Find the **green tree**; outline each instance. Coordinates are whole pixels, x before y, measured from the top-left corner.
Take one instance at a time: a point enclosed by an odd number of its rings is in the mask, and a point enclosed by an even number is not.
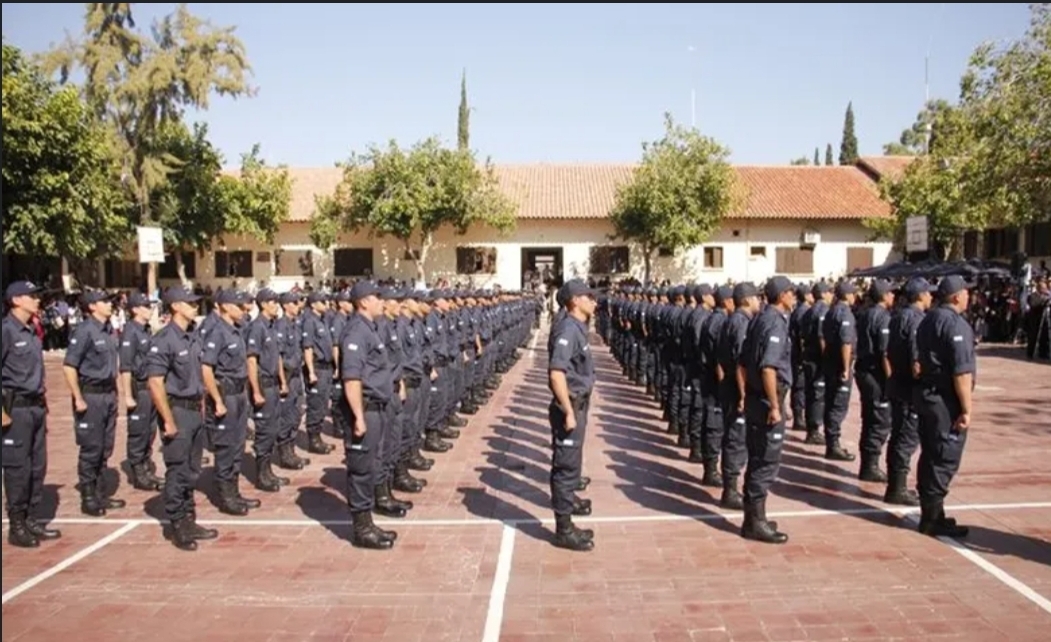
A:
[[[820,160],[819,149],[815,146],[813,157],[813,165],[815,166],[819,166],[820,164]]]
[[[805,156],[801,156],[790,161],[789,164],[793,166],[807,166],[810,164],[810,160]]]
[[[474,225],[485,225],[504,233],[514,228],[517,208],[501,191],[491,162],[479,164],[469,150],[444,148],[436,138],[430,138],[405,151],[392,140],[386,148],[372,146],[364,155],[355,154],[343,165],[344,177],[333,195],[319,198],[311,232],[313,243],[325,250],[334,244],[340,231],[366,231],[373,237],[390,237],[400,240],[406,251],[415,256],[417,281],[426,281],[426,262],[437,232],[446,226],[462,236]]]
[[[109,254],[120,248],[131,231],[128,216],[130,204],[120,186],[121,168],[111,135],[85,107],[75,89],[58,87],[16,48],[5,43],[2,48],[3,192],[3,248],[5,252],[34,256],[93,257]]]
[[[214,239],[225,234],[237,234],[253,237],[265,243],[272,243],[281,223],[287,219],[291,200],[291,180],[286,168],[269,169],[260,157],[258,144],[250,153],[243,155],[240,173],[235,176],[221,173],[223,158],[207,139],[207,126],[197,124],[191,132],[182,122],[171,122],[160,130],[151,152],[164,160],[169,169],[166,182],[154,188],[150,196],[151,210],[150,219],[164,228],[166,246],[171,250],[193,249],[199,251],[210,249]],[[175,251],[180,277],[184,277],[180,251]]]
[[[830,166],[834,165],[834,160],[832,147],[830,143],[827,143],[826,146],[824,160],[824,166]]]
[[[930,101],[918,115],[912,126],[904,130],[897,141],[885,144],[883,148],[884,155],[898,155],[917,156],[926,153],[929,148],[936,147],[937,143],[936,139],[942,129],[950,123],[949,112],[954,108],[948,101],[940,99]]]
[[[467,97],[466,80],[466,71],[462,73],[460,93],[461,92],[458,116],[458,149],[463,150],[469,149],[469,122],[470,114]]]
[[[848,105],[845,113],[842,137],[839,155],[839,165],[854,165],[858,160],[858,140],[855,131],[855,117],[851,101]]]
[[[619,186],[610,219],[615,231],[614,237],[635,243],[640,247],[644,260],[644,280],[650,280],[654,253],[662,248],[673,252],[705,242],[718,227],[723,217],[742,204],[744,193],[736,173],[728,161],[730,151],[714,140],[676,124],[670,115],[665,114],[665,135],[659,140],[643,144],[643,156],[630,181]]]
[[[965,112],[978,142],[967,165],[973,170],[968,177],[973,199],[987,202],[992,211],[992,223],[998,225],[1022,225],[1051,217],[1051,3],[1031,4],[1031,25],[1024,37],[1002,49],[986,44],[977,49],[961,82],[961,109]]]
[[[234,34],[234,28],[217,28],[191,14],[184,4],[152,26],[149,35],[136,31],[130,3],[87,3],[83,33],[79,39],[70,39],[46,57],[48,71],[57,71],[64,83],[78,69],[84,76],[83,95],[89,106],[114,129],[122,145],[123,161],[141,224],[153,224],[150,197],[154,190],[164,185],[173,169],[172,160],[157,152],[164,127],[181,119],[187,109],[206,110],[213,95],[238,97],[254,93],[247,80],[250,69],[243,44]],[[156,288],[156,264],[150,264],[148,286],[151,292]]]

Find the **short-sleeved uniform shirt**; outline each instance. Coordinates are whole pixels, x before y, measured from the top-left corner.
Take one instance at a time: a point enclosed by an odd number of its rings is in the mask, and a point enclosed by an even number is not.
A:
[[[561,371],[565,373],[570,396],[576,398],[590,395],[596,379],[593,357],[590,349],[587,326],[576,318],[567,314],[552,330],[551,348],[548,367],[549,371],[554,370]]]
[[[212,326],[208,334],[203,340],[203,346],[201,356],[201,363],[213,368],[214,375],[218,381],[244,381],[247,377],[247,366],[245,341],[242,335],[236,327],[223,321]]]
[[[393,398],[393,375],[385,343],[376,328],[376,324],[360,314],[354,314],[349,316],[344,327],[340,344],[341,366],[341,377],[343,381],[362,381],[363,401],[388,402]]]
[[[39,339],[32,326],[24,324],[9,313],[2,321],[2,387],[5,392],[10,391],[24,395],[36,395],[44,392],[44,368],[42,347]]]
[[[918,326],[916,340],[922,381],[924,385],[936,389],[942,396],[952,399],[955,404],[959,405],[959,399],[955,393],[954,377],[965,374],[976,374],[977,367],[975,354],[973,329],[962,316],[949,306],[943,305],[929,311]]]
[[[793,384],[792,359],[792,345],[789,316],[772,305],[766,307],[756,318],[750,329],[748,337],[742,350],[742,361],[745,366],[747,390],[764,396],[762,370],[772,369],[776,372],[779,385],[788,388]]]
[[[201,347],[199,339],[195,334],[181,328],[174,322],[170,322],[153,337],[147,359],[146,371],[149,378],[160,377],[165,380],[165,390],[170,397],[185,399],[201,399],[205,393],[201,373]]]
[[[108,323],[103,323],[94,318],[88,318],[78,325],[70,339],[63,365],[75,368],[83,381],[88,384],[102,385],[114,382],[117,373],[118,351],[117,341]]]
[[[146,377],[146,363],[152,335],[148,327],[133,321],[129,321],[122,330],[119,352],[119,369],[121,373],[129,372],[134,380],[143,381]]]

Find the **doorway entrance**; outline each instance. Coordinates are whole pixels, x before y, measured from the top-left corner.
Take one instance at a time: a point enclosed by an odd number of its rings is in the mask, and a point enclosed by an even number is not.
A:
[[[523,247],[521,251],[522,289],[528,289],[535,275],[543,282],[548,285],[549,292],[552,287],[560,287],[563,282],[563,249],[559,247]]]

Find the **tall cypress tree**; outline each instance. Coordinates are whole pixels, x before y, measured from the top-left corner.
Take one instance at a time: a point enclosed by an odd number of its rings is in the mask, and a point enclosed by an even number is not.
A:
[[[841,145],[839,155],[839,165],[851,165],[856,163],[858,159],[858,142],[855,131],[855,118],[851,103],[848,104],[845,115]]]
[[[466,79],[466,73],[464,69],[461,80],[461,93],[458,118],[458,148],[462,150],[469,149],[469,109],[467,100]]]
[[[820,160],[819,151],[817,147],[816,146],[814,151],[813,158],[813,165],[816,166],[820,165]]]
[[[832,166],[834,163],[833,151],[832,147],[830,143],[826,144],[825,157],[825,166]]]

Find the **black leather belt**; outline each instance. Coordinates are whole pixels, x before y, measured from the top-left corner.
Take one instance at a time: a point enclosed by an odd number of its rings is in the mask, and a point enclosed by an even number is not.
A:
[[[81,392],[85,394],[105,394],[114,393],[116,389],[114,382],[106,383],[82,383],[80,385]]]
[[[201,398],[190,398],[169,396],[168,401],[170,406],[199,411],[201,408]]]

